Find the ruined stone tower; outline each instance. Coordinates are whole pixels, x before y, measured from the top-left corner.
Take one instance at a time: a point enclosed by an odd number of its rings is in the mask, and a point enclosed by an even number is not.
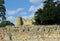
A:
[[[17,17],[16,19],[16,23],[15,26],[17,27],[23,25],[23,22],[21,17]]]
[[[16,19],[16,23],[15,26],[18,27],[23,25],[26,26],[32,26],[33,24],[31,23],[36,21],[33,19],[25,19],[21,17],[17,17]]]

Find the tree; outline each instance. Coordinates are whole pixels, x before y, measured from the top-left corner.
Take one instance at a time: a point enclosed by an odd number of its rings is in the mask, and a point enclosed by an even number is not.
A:
[[[55,13],[57,13],[57,23],[60,24],[60,0],[57,0],[57,7],[56,5],[57,8]]]
[[[4,4],[4,0],[0,0],[0,4]]]
[[[36,24],[40,24],[41,23],[42,24],[44,16],[43,15],[43,10],[41,9],[37,9],[39,10],[35,12],[35,16]]]
[[[8,25],[13,26],[15,25],[9,21],[3,21],[0,23],[0,27],[4,27]]]
[[[5,14],[6,10],[4,4],[4,0],[0,0],[0,16],[2,19],[2,21],[6,20],[6,16],[5,18],[6,12]]]
[[[45,22],[46,20],[48,24],[55,24],[56,23],[55,19],[56,21],[56,15],[55,10],[56,12],[56,6],[54,6],[58,3],[54,2],[54,0],[46,0],[45,2],[44,0],[44,5],[43,9],[44,11],[43,12],[45,15],[44,19],[45,17]]]
[[[6,10],[6,7],[5,9],[4,2],[5,4],[4,0],[0,0],[0,17],[2,18],[2,22],[0,23],[0,27],[3,27],[8,25],[13,26],[11,25],[15,25],[9,21],[6,21],[6,16],[5,18],[6,12],[5,14]]]
[[[53,0],[46,0],[45,2],[44,0],[44,5],[42,10],[41,8],[39,9],[35,12],[35,16],[34,16],[36,21],[36,25],[37,23],[40,24],[55,24],[57,21],[56,22],[57,18],[57,12],[56,14],[57,10],[57,7],[55,5],[58,3],[53,1]]]

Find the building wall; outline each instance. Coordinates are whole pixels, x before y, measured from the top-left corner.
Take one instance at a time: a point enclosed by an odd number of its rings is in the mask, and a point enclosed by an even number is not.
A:
[[[23,25],[30,26],[32,26],[32,20],[27,19],[23,19]]]
[[[26,19],[22,18],[22,22],[20,17],[17,17],[16,20],[16,25],[14,26],[17,26],[22,25],[20,24],[27,26],[32,26],[33,25],[32,22],[34,20],[28,19]],[[23,23],[24,24],[22,24],[22,23]]]

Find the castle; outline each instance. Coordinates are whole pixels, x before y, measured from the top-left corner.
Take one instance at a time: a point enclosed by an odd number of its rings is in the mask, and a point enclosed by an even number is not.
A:
[[[0,41],[60,41],[60,25],[34,25],[31,23],[36,21],[33,19],[29,20],[31,19],[26,19],[19,17],[16,18],[16,22],[15,26],[12,26],[0,27]]]
[[[21,25],[28,26],[32,26],[34,24],[32,23],[36,21],[32,18],[33,19],[26,19],[19,17],[16,18],[16,22],[15,26],[20,26]]]

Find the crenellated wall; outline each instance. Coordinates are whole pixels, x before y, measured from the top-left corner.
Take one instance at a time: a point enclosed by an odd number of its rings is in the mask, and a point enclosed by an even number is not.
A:
[[[26,19],[19,17],[16,18],[16,22],[15,26],[18,27],[20,25],[30,26],[34,25],[31,23],[36,21],[33,19]]]

